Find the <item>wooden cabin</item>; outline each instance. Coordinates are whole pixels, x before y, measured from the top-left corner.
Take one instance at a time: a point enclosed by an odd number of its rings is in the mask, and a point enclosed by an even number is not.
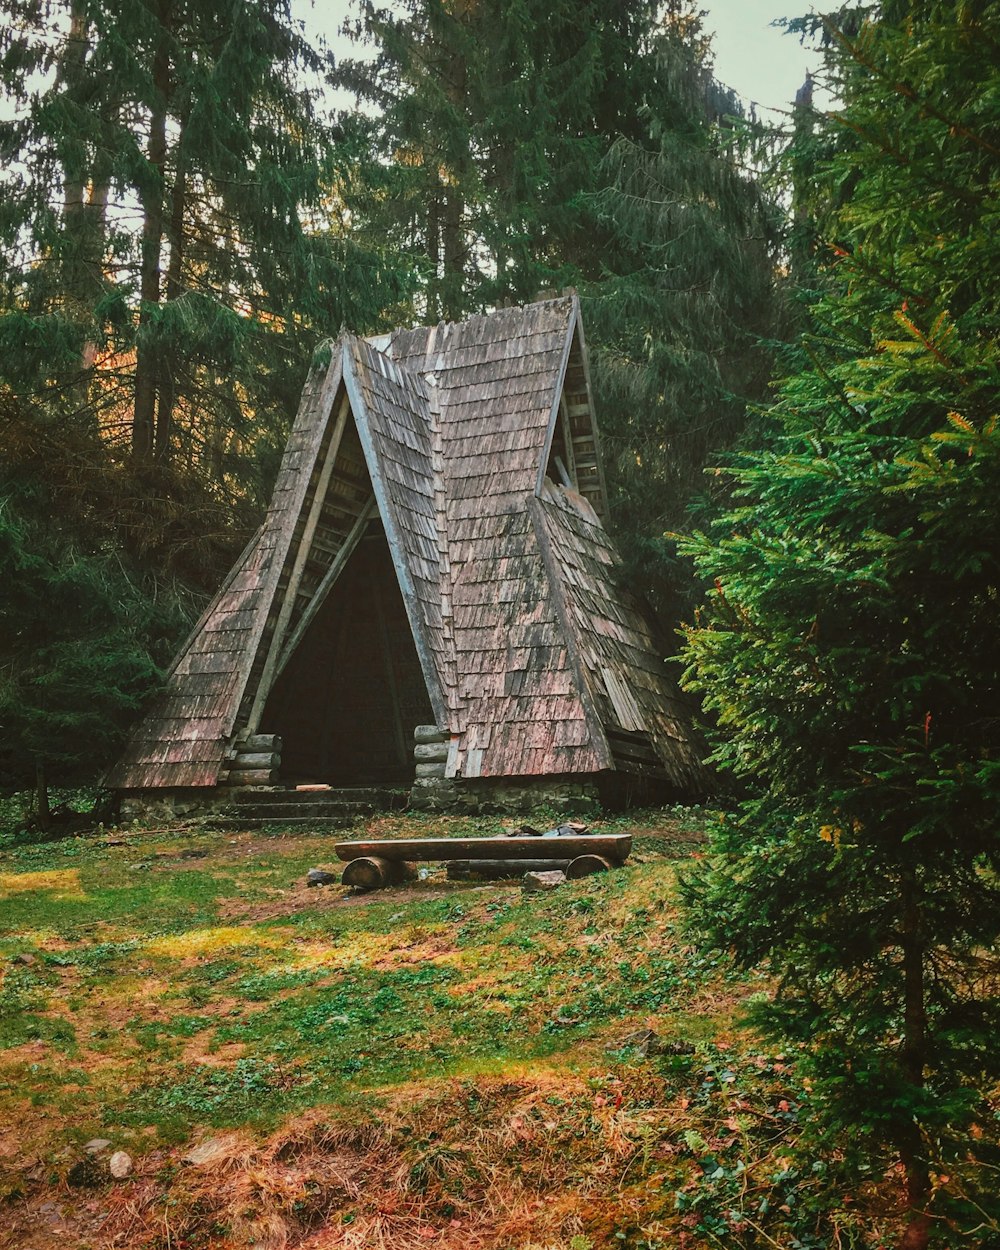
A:
[[[606,496],[578,299],[569,296],[366,340],[346,333],[326,351],[308,380],[266,518],[178,654],[162,697],[140,723],[108,783],[126,792],[204,792],[241,780],[288,786],[309,782],[340,786],[414,782],[414,731],[421,791],[445,795],[456,787],[571,778],[617,787],[641,780],[677,797],[702,795],[708,782],[684,701],[666,674],[662,652],[638,603],[619,579],[617,555],[603,525]]]

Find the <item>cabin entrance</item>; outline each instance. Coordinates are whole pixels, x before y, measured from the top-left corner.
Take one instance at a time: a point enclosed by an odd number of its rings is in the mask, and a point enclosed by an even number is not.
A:
[[[413,776],[413,732],[416,725],[434,723],[434,717],[385,535],[380,521],[374,518],[271,691],[260,723],[283,739],[281,777],[284,784],[323,783],[340,786],[370,784],[411,784]]]

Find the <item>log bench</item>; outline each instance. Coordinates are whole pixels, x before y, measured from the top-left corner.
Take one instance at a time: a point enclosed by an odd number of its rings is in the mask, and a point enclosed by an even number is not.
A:
[[[342,884],[364,890],[372,890],[404,880],[407,874],[407,865],[413,862],[464,861],[487,861],[493,868],[498,861],[526,861],[526,870],[533,866],[529,861],[557,861],[569,878],[577,878],[622,865],[631,851],[632,840],[629,834],[557,836],[539,836],[415,839],[343,842],[336,844],[335,851],[339,859],[346,862]]]

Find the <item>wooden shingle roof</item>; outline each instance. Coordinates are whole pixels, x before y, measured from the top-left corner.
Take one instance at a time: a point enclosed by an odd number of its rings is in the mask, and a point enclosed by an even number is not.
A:
[[[372,507],[381,515],[434,714],[453,740],[449,771],[465,776],[525,776],[622,768],[665,778],[684,791],[704,789],[705,777],[686,712],[639,606],[620,584],[615,551],[599,519],[606,506],[577,299],[569,296],[439,326],[403,331],[370,342],[345,334],[308,384],[265,523],[178,658],[164,699],[145,718],[109,783],[124,788],[213,785],[234,734],[255,724],[284,641],[286,649],[336,571],[338,541],[346,551]]]

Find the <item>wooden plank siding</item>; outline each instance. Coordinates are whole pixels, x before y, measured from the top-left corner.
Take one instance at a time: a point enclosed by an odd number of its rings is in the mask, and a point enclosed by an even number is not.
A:
[[[231,738],[245,691],[264,636],[333,404],[333,398],[340,384],[340,362],[335,353],[327,364],[313,369],[307,382],[278,475],[273,496],[257,541],[244,553],[233,574],[206,610],[202,626],[183,648],[170,673],[166,689],[139,724],[120,759],[104,779],[109,786],[124,789],[215,786]],[[184,732],[195,722],[198,726],[197,737]]]
[[[621,563],[606,531],[579,496],[548,481],[535,505],[544,551],[551,553],[547,568],[566,611],[568,643],[578,657],[584,681],[617,766],[633,771],[662,776],[678,789],[689,793],[706,787],[708,778],[691,724],[691,712],[666,669],[662,646],[658,646],[645,614],[621,576]]]
[[[606,499],[578,300],[569,296],[447,324],[402,331],[370,341],[344,334],[325,373],[310,379],[264,525],[180,657],[163,698],[141,725],[110,783],[125,788],[213,785],[230,736],[265,712],[271,683],[287,664],[363,532],[365,507],[378,510],[436,722],[451,735],[448,775],[484,777],[590,774],[615,768],[660,778],[691,794],[707,787],[687,707],[668,676],[655,640],[636,600],[619,583],[617,557],[600,521]],[[334,433],[336,414],[350,409],[343,436]]]

